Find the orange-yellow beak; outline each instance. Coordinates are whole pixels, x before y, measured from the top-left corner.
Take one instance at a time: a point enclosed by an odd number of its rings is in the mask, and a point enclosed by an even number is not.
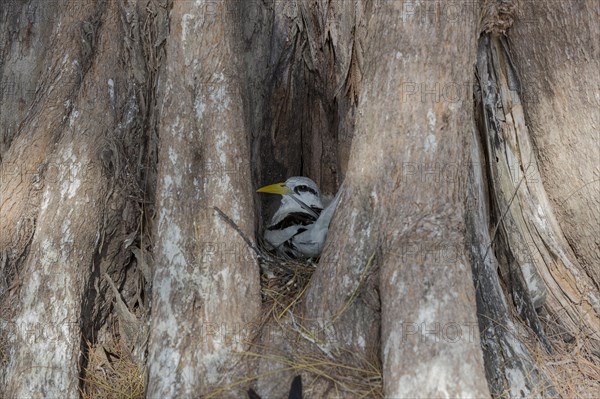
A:
[[[289,188],[285,186],[285,183],[277,183],[275,184],[269,185],[262,187],[257,190],[257,192],[265,193],[278,194],[282,195],[289,194],[292,192]]]

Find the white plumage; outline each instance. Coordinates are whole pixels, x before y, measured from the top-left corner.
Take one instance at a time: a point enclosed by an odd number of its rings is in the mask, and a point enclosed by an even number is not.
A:
[[[338,202],[340,193],[323,209],[323,200],[318,187],[310,178],[295,176],[288,179],[283,183],[278,183],[260,188],[258,192],[277,194],[281,195],[281,204],[265,229],[264,238],[279,254],[295,258],[315,258],[319,256],[323,248],[327,234],[329,225]]]

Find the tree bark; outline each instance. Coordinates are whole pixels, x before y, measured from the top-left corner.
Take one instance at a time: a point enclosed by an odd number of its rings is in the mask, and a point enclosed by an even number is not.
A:
[[[583,272],[589,276],[597,290],[600,285],[600,243],[600,188],[598,172],[600,163],[600,151],[598,147],[600,115],[598,111],[599,101],[594,82],[600,68],[600,29],[596,18],[600,11],[600,5],[594,1],[572,2],[551,1],[539,4],[534,8],[525,1],[521,6],[522,19],[516,21],[512,34],[516,37],[527,37],[529,40],[514,40],[512,44],[514,62],[519,65],[524,107],[540,169],[539,179],[543,182],[558,223]],[[589,310],[594,307],[596,315],[600,314],[599,299],[592,289],[583,294]]]
[[[357,286],[362,283],[374,261],[378,266],[378,282],[372,287],[365,285],[352,305],[356,310],[340,317],[338,323],[328,326],[338,342],[359,353],[379,342],[385,397],[426,396],[487,396],[489,391],[483,380],[483,365],[476,324],[474,295],[464,243],[466,169],[468,132],[472,129],[469,101],[452,102],[442,98],[450,85],[462,87],[469,81],[468,66],[474,53],[475,20],[457,26],[446,21],[439,24],[423,25],[418,17],[398,23],[406,11],[404,4],[376,2],[370,16],[362,59],[378,61],[364,64],[364,79],[359,96],[359,113],[342,200],[332,226],[330,240],[307,294],[307,306],[318,320],[334,320]],[[363,297],[376,286],[381,294],[381,336],[377,337],[375,318]],[[450,180],[443,177],[444,169],[459,165]],[[342,281],[339,291],[326,289],[332,281]],[[430,54],[436,54],[436,62],[432,64]],[[448,47],[443,43],[464,43]]]
[[[480,200],[485,197],[475,169],[472,187],[479,191],[478,199],[473,202],[475,221],[471,225],[474,248],[473,255],[484,352],[488,381],[493,394],[557,396],[557,390],[542,369],[544,365],[534,361],[524,342],[527,336],[518,330],[522,322],[535,333],[545,352],[552,353],[556,344],[574,343],[587,358],[597,351],[599,326],[598,312],[594,305],[598,292],[593,276],[586,272],[586,259],[576,255],[566,239],[554,212],[555,206],[546,195],[546,180],[541,177],[538,160],[544,157],[533,145],[537,123],[529,120],[527,111],[545,112],[534,95],[535,83],[521,79],[521,70],[532,73],[529,57],[519,59],[528,67],[523,69],[513,54],[513,47],[532,42],[523,38],[523,23],[537,20],[530,15],[516,22],[522,28],[507,36],[505,32],[511,25],[517,11],[513,2],[503,2],[503,12],[489,5],[499,3],[489,2],[482,26],[487,32],[480,40],[476,69],[478,81],[475,109],[485,154],[484,169],[488,175],[491,207],[489,221],[491,230],[486,232],[478,227],[487,217],[488,208]],[[519,318],[512,316],[499,284],[505,285]],[[549,45],[552,49],[561,39],[558,35],[552,35]],[[536,66],[548,76],[548,64]],[[583,207],[590,205],[590,199],[584,196]],[[548,43],[547,39],[539,36],[538,43]],[[588,126],[584,119],[582,127]]]
[[[107,297],[108,281],[100,277],[106,274],[121,288],[123,296],[131,301],[125,279],[135,279],[140,270],[130,263],[131,252],[126,241],[139,229],[142,184],[146,173],[141,172],[144,145],[139,102],[140,82],[131,79],[131,63],[119,64],[127,43],[122,40],[121,9],[117,2],[99,2],[70,4],[58,2],[25,3],[13,2],[4,14],[15,18],[3,20],[3,25],[15,28],[4,50],[3,71],[19,71],[19,53],[33,51],[42,44],[45,50],[33,57],[31,66],[14,82],[18,93],[26,93],[21,99],[25,112],[16,130],[2,139],[9,146],[3,150],[1,168],[2,190],[0,218],[3,283],[2,291],[3,335],[7,341],[7,360],[3,365],[2,380],[7,397],[78,396],[81,384],[80,377],[87,362],[88,343],[98,341],[111,310],[112,295]],[[3,97],[3,109],[11,110],[13,97]]]
[[[479,81],[476,99],[476,112],[480,123],[479,130],[483,143],[483,152],[477,144],[473,145],[474,168],[471,183],[473,216],[469,219],[472,241],[472,255],[478,301],[480,329],[482,333],[486,370],[492,393],[497,396],[509,391],[512,396],[540,394],[547,396],[557,395],[547,378],[537,369],[530,353],[521,340],[499,281],[500,276],[508,287],[511,298],[520,316],[536,334],[547,351],[552,350],[536,310],[546,302],[546,291],[534,263],[542,254],[529,252],[520,245],[529,231],[527,225],[534,222],[528,217],[530,210],[527,205],[534,202],[530,189],[536,189],[534,182],[525,182],[521,172],[535,175],[535,164],[527,151],[527,133],[519,106],[513,108],[510,99],[518,98],[518,94],[509,92],[510,78],[514,73],[513,66],[509,64],[503,38],[486,34],[481,37],[478,51],[477,74]],[[482,169],[492,183],[489,192],[485,193]],[[515,148],[514,142],[521,142],[520,148]],[[512,124],[506,122],[514,119],[519,122]],[[489,195],[491,206],[485,203]],[[491,230],[485,229],[486,225],[494,226]]]
[[[292,377],[302,373],[306,397],[558,396],[563,390],[534,351],[554,353],[561,344],[578,348],[590,364],[598,364],[600,324],[598,204],[597,98],[591,90],[598,67],[598,3],[492,0],[470,3],[359,1],[243,1],[98,0],[91,2],[11,0],[0,8],[0,389],[5,397],[115,397],[115,379],[96,384],[97,375],[116,377],[116,360],[130,362],[146,397],[244,397],[251,386],[263,397],[286,397]],[[270,304],[266,268],[274,260],[255,252],[255,239],[276,203],[254,194],[256,187],[295,175],[311,176],[327,196],[343,190],[324,251],[309,281],[290,302]]]
[[[230,217],[248,237],[254,232],[253,219],[247,210],[252,209],[252,191],[250,170],[245,162],[250,156],[248,134],[241,115],[243,109],[241,85],[238,72],[240,65],[231,34],[233,3],[214,3],[214,16],[196,14],[196,5],[189,2],[174,2],[171,11],[171,33],[167,39],[166,51],[169,55],[159,87],[161,110],[159,137],[156,238],[154,277],[147,395],[151,397],[191,397],[218,383],[226,383],[234,374],[232,370],[239,359],[233,352],[243,350],[245,346],[238,336],[257,318],[260,305],[259,272],[254,254],[237,233],[214,211],[216,206]]]

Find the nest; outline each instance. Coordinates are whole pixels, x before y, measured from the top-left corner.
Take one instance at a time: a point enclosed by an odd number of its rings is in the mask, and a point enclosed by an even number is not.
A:
[[[258,253],[258,258],[261,271],[261,291],[263,303],[273,303],[274,306],[279,307],[283,306],[282,310],[288,308],[300,299],[305,290],[316,267],[317,261],[296,259],[291,258],[279,255],[268,249],[264,242],[259,242]]]
[[[253,342],[249,342],[251,350],[239,354],[243,357],[261,360],[280,366],[268,374],[274,378],[280,378],[290,374],[303,376],[303,381],[310,383],[305,388],[305,397],[323,396],[324,392],[335,397],[372,398],[383,398],[381,366],[378,353],[373,353],[368,359],[322,340],[307,328],[303,326],[303,318],[299,310],[312,275],[318,265],[318,260],[302,260],[279,256],[266,248],[260,241],[257,250],[261,273],[261,290],[263,307],[260,326]],[[265,375],[248,375],[241,379],[208,394],[207,398],[218,397],[226,391],[248,385]],[[272,345],[261,343],[259,338],[264,326],[276,329],[281,341]],[[281,342],[288,343],[282,347]]]
[[[83,379],[84,387],[80,392],[82,399],[102,399],[125,398],[133,399],[144,398],[145,382],[145,371],[142,366],[135,361],[131,356],[129,349],[123,347],[120,343],[112,342],[107,346],[100,344],[93,345],[88,342],[88,361]]]

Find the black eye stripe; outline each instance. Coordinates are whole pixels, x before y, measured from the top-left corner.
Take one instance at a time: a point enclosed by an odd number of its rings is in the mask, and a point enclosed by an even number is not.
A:
[[[305,185],[299,185],[301,186],[297,186],[293,189],[296,194],[300,194],[302,192],[309,192],[315,195],[315,196],[319,196],[318,195],[317,191],[310,187]]]
[[[302,193],[300,192],[307,191],[305,190],[306,186],[300,185],[301,186],[297,186],[294,188],[294,192],[297,194],[298,194]]]

